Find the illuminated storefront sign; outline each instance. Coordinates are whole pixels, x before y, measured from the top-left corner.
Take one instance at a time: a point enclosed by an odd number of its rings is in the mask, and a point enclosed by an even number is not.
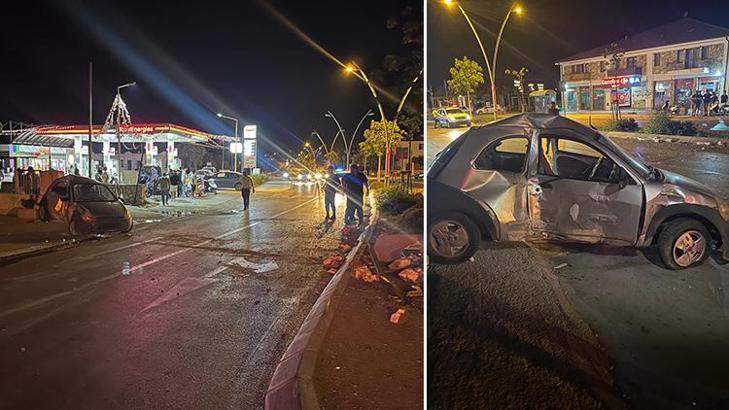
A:
[[[45,147],[24,145],[10,144],[9,147],[9,157],[27,157],[44,158],[48,158],[49,152],[49,147]],[[59,148],[55,147],[50,149],[51,155],[66,155],[67,151],[65,148]]]
[[[612,87],[627,87],[631,86],[635,84],[640,84],[641,80],[640,76],[625,76],[621,77],[608,77],[602,80],[602,85],[608,85]]]

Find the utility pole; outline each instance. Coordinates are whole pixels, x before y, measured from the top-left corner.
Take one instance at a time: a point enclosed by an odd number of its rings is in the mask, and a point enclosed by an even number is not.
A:
[[[89,117],[88,140],[88,177],[92,178],[92,146],[93,118],[92,120],[93,112],[93,96],[92,92],[93,78],[93,65],[92,61],[89,61]]]

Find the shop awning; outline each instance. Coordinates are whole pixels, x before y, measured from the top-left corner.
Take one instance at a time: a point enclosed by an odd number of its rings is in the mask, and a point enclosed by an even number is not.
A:
[[[34,129],[30,129],[21,132],[11,139],[11,144],[61,148],[74,148],[74,140],[71,138],[37,134]]]

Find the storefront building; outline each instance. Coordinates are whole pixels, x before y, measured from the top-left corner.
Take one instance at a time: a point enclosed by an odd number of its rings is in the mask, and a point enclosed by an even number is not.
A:
[[[667,101],[672,105],[687,107],[690,95],[695,91],[715,91],[720,96],[727,87],[727,80],[729,45],[729,29],[718,27],[689,18],[685,18],[663,25],[617,42],[617,49],[624,53],[615,67],[611,67],[606,55],[606,50],[615,49],[609,45],[604,45],[566,58],[556,63],[560,70],[562,104],[567,112],[586,111],[610,111],[614,102],[630,111],[643,112],[658,109]]]
[[[173,124],[136,124],[121,127],[118,131],[114,129],[104,130],[98,125],[92,127],[92,176],[97,166],[106,166],[110,174],[119,174],[118,169],[121,158],[121,173],[136,171],[142,165],[155,165],[165,170],[179,167],[177,145],[187,143],[192,143],[218,149],[225,149],[233,140],[230,136],[215,135]],[[45,170],[52,169],[71,173],[75,165],[81,175],[88,175],[89,159],[88,152],[89,125],[46,125],[0,132],[0,166],[7,168],[26,168],[31,165],[37,170]]]

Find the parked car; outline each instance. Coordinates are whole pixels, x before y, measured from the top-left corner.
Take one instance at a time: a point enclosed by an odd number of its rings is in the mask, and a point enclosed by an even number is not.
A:
[[[428,251],[435,262],[454,263],[468,259],[477,249],[481,240],[514,241],[546,240],[627,246],[642,248],[656,245],[663,265],[671,269],[681,269],[700,264],[715,250],[729,262],[729,206],[709,187],[691,179],[647,164],[632,157],[609,139],[596,131],[561,116],[531,113],[514,116],[464,133],[438,154],[428,174]]]
[[[437,128],[441,127],[445,128],[462,127],[462,126],[469,127],[471,126],[471,118],[469,114],[459,108],[453,108],[451,107],[447,108],[443,107],[433,111],[434,121],[434,127]]]
[[[64,220],[68,222],[71,233],[75,235],[98,233],[127,232],[133,228],[133,221],[130,214],[122,201],[107,186],[95,180],[79,176],[72,175],[55,179],[38,202],[40,219],[44,221],[57,220]]]
[[[240,186],[239,179],[242,174],[238,172],[232,171],[218,171],[212,178],[217,186],[217,188],[232,188],[236,190],[240,190]]]

